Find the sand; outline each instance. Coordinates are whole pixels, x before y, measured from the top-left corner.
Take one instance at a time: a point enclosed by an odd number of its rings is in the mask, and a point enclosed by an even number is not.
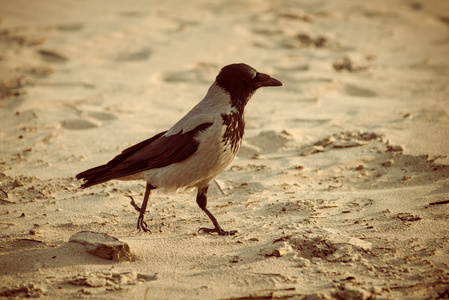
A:
[[[0,233],[0,297],[39,297],[43,299],[433,299],[449,297],[449,40],[449,2],[436,0],[331,1],[176,1],[49,1],[0,0]],[[106,162],[126,147],[167,129],[202,98],[222,66],[242,61],[283,81],[284,87],[260,89],[247,105],[245,141],[237,158],[210,186],[209,207],[226,230],[238,230],[238,235],[225,237],[197,232],[199,227],[210,226],[210,221],[195,203],[195,190],[169,195],[157,192],[150,199],[146,219],[153,234],[136,231],[137,213],[129,203],[129,194],[140,203],[145,183],[113,181],[83,190],[74,176],[83,170]],[[69,242],[71,237],[82,231],[105,233],[128,244],[134,260],[109,261],[89,254],[83,245]]]

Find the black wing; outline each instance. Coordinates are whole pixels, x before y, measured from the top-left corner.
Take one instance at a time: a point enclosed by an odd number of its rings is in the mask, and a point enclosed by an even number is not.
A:
[[[148,139],[126,149],[120,154],[106,164],[87,170],[76,175],[76,179],[82,179],[86,182],[80,186],[84,188],[115,179],[135,174],[149,169],[165,167],[171,164],[183,161],[192,155],[197,151],[199,142],[193,138],[200,132],[210,127],[213,123],[205,123],[198,126],[192,130],[184,133],[180,132],[174,135],[167,136],[163,136],[166,132],[162,132]]]

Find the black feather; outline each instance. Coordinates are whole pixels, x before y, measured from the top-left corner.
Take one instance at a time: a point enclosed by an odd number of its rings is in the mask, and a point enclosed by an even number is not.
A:
[[[198,126],[192,130],[184,133],[180,132],[174,135],[166,136],[162,136],[167,132],[162,132],[148,139],[126,149],[120,154],[106,164],[87,170],[76,175],[76,179],[82,179],[86,182],[80,187],[84,188],[114,179],[125,177],[151,169],[165,167],[171,164],[183,161],[191,156],[197,151],[199,143],[194,138],[199,132],[203,131],[212,125],[212,123],[205,123]]]

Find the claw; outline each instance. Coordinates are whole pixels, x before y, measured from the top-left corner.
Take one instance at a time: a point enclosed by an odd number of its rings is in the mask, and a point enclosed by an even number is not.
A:
[[[146,222],[144,220],[144,215],[139,215],[138,221],[137,224],[137,228],[139,231],[139,233],[142,229],[145,233],[146,232],[152,233],[151,232],[148,228],[148,226]]]

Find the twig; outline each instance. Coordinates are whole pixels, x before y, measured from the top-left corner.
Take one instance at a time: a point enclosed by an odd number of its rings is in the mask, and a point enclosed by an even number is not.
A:
[[[445,204],[449,204],[449,200],[445,200],[441,201],[433,202],[429,203],[429,205],[438,205]]]

